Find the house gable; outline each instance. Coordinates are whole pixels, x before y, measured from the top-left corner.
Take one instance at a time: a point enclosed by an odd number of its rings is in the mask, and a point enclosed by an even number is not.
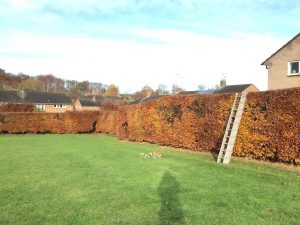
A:
[[[287,88],[300,87],[300,73],[299,69],[300,65],[300,33],[293,38],[278,50],[263,62],[262,65],[266,65],[268,70],[268,89],[270,90]]]
[[[300,37],[300,33],[299,33],[295,36],[280,48],[269,57],[260,64],[263,65],[268,65],[269,60],[270,60],[282,50],[285,48],[296,39],[299,37]]]

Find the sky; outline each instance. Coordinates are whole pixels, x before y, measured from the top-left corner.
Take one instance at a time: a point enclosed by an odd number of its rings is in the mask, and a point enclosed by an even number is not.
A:
[[[16,74],[20,72],[31,75],[51,74],[64,79],[86,80],[108,84],[117,84],[123,93],[131,93],[141,89],[144,85],[150,85],[154,90],[161,84],[166,84],[169,90],[174,83],[187,90],[196,90],[199,85],[204,85],[208,88],[214,87],[224,76],[228,84],[254,83],[260,90],[267,90],[267,71],[265,67],[260,65],[263,61],[299,32],[300,12],[300,0],[141,0],[0,0],[0,67],[6,71]]]

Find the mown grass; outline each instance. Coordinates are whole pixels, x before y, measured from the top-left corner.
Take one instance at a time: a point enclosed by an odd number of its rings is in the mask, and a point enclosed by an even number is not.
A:
[[[263,224],[300,224],[300,172],[284,170],[272,166],[236,160],[229,165],[217,164],[210,155],[200,154],[193,154],[175,151],[170,148],[155,145],[134,143],[119,141],[111,136],[92,134],[88,135],[0,135],[0,224],[6,225],[31,224],[126,224],[130,225],[141,224],[158,224],[162,225],[173,224]],[[164,157],[157,159],[149,159],[141,158],[139,153],[147,153],[160,150]]]

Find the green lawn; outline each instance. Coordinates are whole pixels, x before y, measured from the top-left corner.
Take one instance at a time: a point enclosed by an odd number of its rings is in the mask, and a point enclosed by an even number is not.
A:
[[[12,225],[27,224],[33,225],[48,224],[78,224],[82,225],[111,224],[147,224],[151,225],[186,224],[204,225],[213,224],[264,224],[300,224],[300,172],[283,170],[270,165],[236,160],[229,165],[216,164],[212,156],[205,154],[194,154],[175,151],[170,148],[155,145],[134,143],[119,141],[111,136],[91,134],[87,135],[0,135],[0,224]],[[160,150],[164,157],[157,159],[141,158],[139,153],[147,153]]]

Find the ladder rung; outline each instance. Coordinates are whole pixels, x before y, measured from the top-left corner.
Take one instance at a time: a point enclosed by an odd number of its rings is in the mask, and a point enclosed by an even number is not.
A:
[[[235,132],[236,130],[234,127],[234,126],[231,128],[226,130],[228,133],[228,131]]]

